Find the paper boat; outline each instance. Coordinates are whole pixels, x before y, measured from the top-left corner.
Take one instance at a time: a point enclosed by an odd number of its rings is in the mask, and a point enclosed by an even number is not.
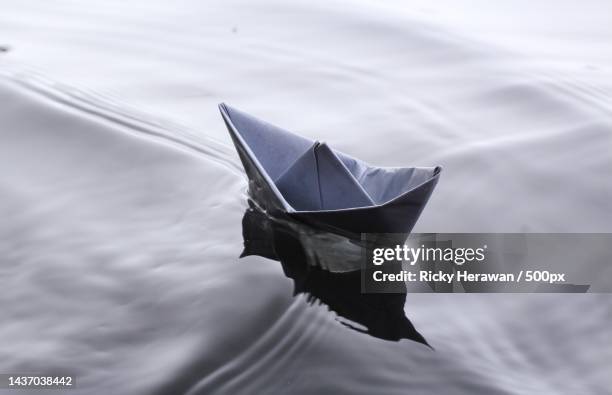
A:
[[[333,149],[324,143],[310,140],[260,120],[225,104],[220,104],[219,108],[249,179],[249,191],[254,200],[265,210],[272,214],[282,213],[301,221],[339,231],[353,234],[366,233],[406,233],[411,231],[437,183],[441,167],[384,168],[372,166]]]

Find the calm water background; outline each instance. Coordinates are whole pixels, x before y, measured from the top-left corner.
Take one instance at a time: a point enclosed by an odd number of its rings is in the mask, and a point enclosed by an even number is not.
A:
[[[302,1],[137,2],[20,1],[4,2],[0,17],[0,70],[0,311],[0,373],[62,369],[78,375],[76,394],[265,393],[610,394],[612,390],[612,297],[605,295],[409,295],[404,311],[437,352],[411,341],[387,342],[346,329],[324,305],[309,305],[303,297],[292,297],[292,285],[275,261],[257,257],[237,259],[242,249],[241,218],[246,206],[246,181],[216,107],[220,100],[378,165],[444,165],[445,173],[414,231],[431,232],[612,232],[612,5],[608,2],[512,2],[505,5],[463,1],[426,2]]]

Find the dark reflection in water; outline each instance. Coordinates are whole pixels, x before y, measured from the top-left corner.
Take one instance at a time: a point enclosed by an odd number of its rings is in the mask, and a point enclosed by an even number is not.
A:
[[[358,240],[352,240],[335,234],[319,231],[286,218],[271,218],[249,202],[250,206],[246,211],[243,218],[244,250],[240,257],[256,255],[279,261],[286,276],[294,281],[294,295],[303,293],[309,296],[308,300],[312,302],[319,300],[339,315],[339,321],[349,328],[386,340],[410,339],[428,345],[427,341],[414,327],[405,315],[404,310],[406,293],[385,294],[361,293],[361,270],[362,248]]]

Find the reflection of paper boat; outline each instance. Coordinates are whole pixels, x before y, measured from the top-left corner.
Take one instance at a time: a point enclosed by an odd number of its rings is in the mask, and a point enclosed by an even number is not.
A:
[[[312,141],[269,124],[221,103],[220,110],[243,164],[249,180],[249,189],[254,199],[265,209],[272,212],[286,213],[296,219],[352,233],[397,233],[410,232],[429,198],[437,182],[441,167],[417,168],[391,168],[373,167],[359,160],[329,148],[326,144]]]
[[[307,294],[310,301],[317,300],[325,304],[337,314],[337,320],[347,327],[385,340],[398,341],[402,339],[408,339],[428,345],[424,337],[418,332],[405,313],[406,289],[403,282],[398,284],[402,289],[401,293],[364,293],[361,288],[362,280],[361,263],[363,255],[361,247],[353,244],[339,235],[327,233],[313,229],[307,229],[308,225],[273,219],[250,204],[244,215],[242,222],[243,227],[244,247],[241,257],[256,255],[279,261],[286,276],[294,281],[294,295]],[[342,261],[355,261],[354,270],[344,271],[354,263]]]

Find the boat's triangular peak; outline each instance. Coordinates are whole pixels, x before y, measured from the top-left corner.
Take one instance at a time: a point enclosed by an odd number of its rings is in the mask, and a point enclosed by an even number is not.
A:
[[[235,129],[247,145],[272,180],[275,180],[301,156],[305,152],[315,143],[305,138],[284,130],[231,107],[226,105],[222,105]]]
[[[332,149],[326,144],[311,140],[284,130],[224,104],[220,104],[220,110],[242,161],[250,181],[250,190],[256,200],[272,209],[279,209],[303,219],[316,219],[341,228],[348,223],[348,228],[361,232],[360,228],[379,229],[383,232],[402,232],[411,229],[428,199],[436,183],[441,169],[436,167],[388,168],[371,166],[362,161]],[[359,225],[359,221],[375,221],[379,222]],[[406,217],[404,222],[396,216],[402,216],[402,210]]]
[[[297,211],[332,210],[347,208],[366,207],[373,206],[374,203],[368,194],[333,151],[324,143],[315,142],[300,158],[275,181],[276,186],[291,206]]]
[[[277,188],[293,209],[306,211],[322,209],[319,178],[315,148],[317,144],[314,144],[308,149],[283,173],[275,181]]]

